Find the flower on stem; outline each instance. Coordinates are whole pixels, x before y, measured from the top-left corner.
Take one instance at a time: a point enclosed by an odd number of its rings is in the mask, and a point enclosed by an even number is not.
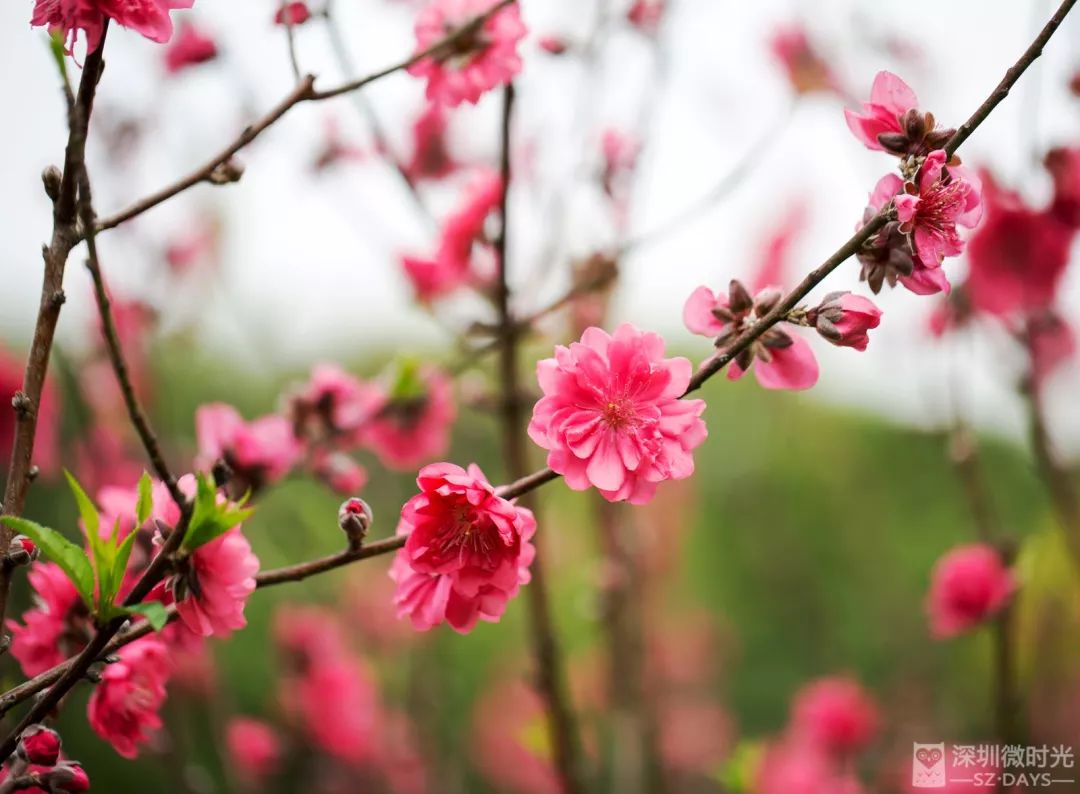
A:
[[[828,63],[815,48],[810,40],[804,27],[797,23],[777,27],[770,36],[769,45],[772,53],[782,65],[792,89],[799,95],[817,92],[841,93],[839,81]]]
[[[629,323],[620,325],[612,336],[594,326],[585,331],[579,343],[555,347],[555,357],[538,361],[537,374],[543,397],[535,404],[528,431],[533,441],[548,451],[547,463],[576,491],[596,487],[607,500],[642,504],[651,500],[660,481],[688,478],[695,470],[691,451],[703,442],[708,432],[701,417],[705,407],[703,400],[680,400],[692,377],[692,365],[686,358],[664,358],[664,341],[658,334],[641,331]]]
[[[165,50],[164,59],[165,68],[168,73],[174,74],[190,67],[211,61],[218,56],[218,48],[214,39],[195,26],[189,23],[181,25],[177,35]]]
[[[934,567],[927,605],[933,634],[939,638],[948,638],[973,629],[1005,607],[1016,588],[1015,578],[996,549],[984,544],[974,544],[955,548],[938,560]]]
[[[817,361],[809,344],[802,337],[775,325],[766,331],[736,357],[728,368],[728,379],[738,380],[752,367],[759,384],[765,388],[799,390],[811,388],[817,381],[819,373]],[[781,297],[779,290],[772,288],[763,289],[752,297],[739,280],[731,280],[728,295],[713,293],[707,286],[700,286],[690,295],[684,307],[683,317],[685,325],[692,333],[714,338],[718,348],[723,348],[774,307]]]
[[[417,630],[427,630],[446,621],[457,632],[468,633],[479,620],[498,622],[508,602],[530,578],[529,568],[535,553],[530,541],[537,527],[532,512],[498,496],[475,463],[467,470],[450,463],[435,463],[421,469],[416,481],[421,491],[404,505],[396,534],[408,536],[404,548],[398,551],[389,575],[398,584],[395,599],[399,617],[409,616]]]
[[[52,766],[56,764],[61,750],[61,740],[59,734],[43,725],[37,724],[27,728],[20,737],[18,748],[19,755],[31,764],[43,766]]]
[[[51,32],[62,33],[69,55],[73,49],[80,31],[85,34],[88,54],[95,51],[100,43],[106,20],[110,19],[121,26],[129,28],[157,43],[167,43],[173,35],[173,25],[170,15],[171,10],[193,7],[194,0],[35,0],[31,24],[35,26],[46,26]]]
[[[10,618],[5,624],[12,636],[11,655],[18,661],[26,676],[34,676],[46,671],[82,650],[92,635],[93,625],[88,611],[71,581],[59,566],[50,562],[33,563],[27,576],[33,592],[35,605],[22,615],[22,626]]]
[[[274,23],[278,25],[290,25],[294,26],[301,25],[308,21],[312,15],[306,2],[287,2],[277,10],[274,16]]]
[[[228,483],[230,494],[239,499],[247,490],[255,491],[284,477],[299,459],[300,449],[288,420],[281,416],[269,415],[247,423],[232,406],[221,403],[210,403],[198,407],[195,419],[199,454],[196,464],[198,468],[206,470],[213,468],[220,461],[227,465],[230,475]]]
[[[149,636],[134,641],[118,651],[119,660],[106,667],[99,683],[90,698],[87,708],[89,723],[96,733],[111,744],[120,755],[126,758],[135,758],[138,753],[138,746],[149,739],[151,733],[161,728],[163,723],[158,713],[166,698],[166,684],[173,671],[165,645],[158,637]]]
[[[957,226],[974,228],[982,216],[981,183],[974,175],[957,165],[947,166],[947,154],[942,150],[934,150],[926,157],[914,181],[905,183],[904,188],[893,200],[901,230],[910,237],[914,253],[923,266],[930,269],[940,267],[945,256],[955,256],[963,251],[964,243],[957,230]]]
[[[510,81],[521,70],[522,64],[516,48],[526,33],[517,4],[509,4],[478,25],[476,20],[495,5],[495,0],[432,0],[419,14],[415,27],[418,52],[428,49],[455,31],[465,30],[454,41],[409,67],[410,74],[427,79],[426,97],[431,101],[453,107],[465,102],[475,104],[485,92]]]
[[[314,367],[307,382],[291,391],[286,399],[286,413],[296,439],[309,444],[328,444],[349,448],[358,445],[364,424],[372,414],[381,398],[379,388],[362,382],[334,364],[319,364]]]
[[[449,443],[449,432],[456,413],[452,395],[452,385],[448,375],[433,367],[424,367],[406,362],[399,366],[377,401],[363,429],[363,444],[376,454],[384,466],[396,470],[407,471],[444,453]]]
[[[279,767],[282,757],[282,742],[277,732],[269,725],[262,721],[247,717],[234,717],[227,722],[225,739],[230,761],[240,777],[248,786],[255,787],[262,785]]]
[[[807,320],[823,338],[835,345],[863,351],[867,348],[869,341],[868,331],[879,326],[882,313],[868,298],[847,292],[836,292],[826,296],[820,305],[807,314]]]
[[[918,100],[914,92],[901,78],[887,71],[881,71],[876,75],[871,91],[870,101],[864,104],[862,114],[845,108],[845,119],[850,130],[868,149],[879,151],[884,151],[900,156],[910,155],[921,156],[942,147],[955,132],[951,129],[937,129],[932,114],[918,112]]]

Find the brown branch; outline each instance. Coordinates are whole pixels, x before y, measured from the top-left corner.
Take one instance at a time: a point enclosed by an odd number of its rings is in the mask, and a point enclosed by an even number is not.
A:
[[[538,538],[535,558],[530,566],[531,580],[525,591],[530,623],[529,633],[537,668],[537,687],[545,705],[554,764],[563,792],[570,794],[584,791],[578,727],[565,682],[564,661],[552,617],[542,554]],[[514,84],[505,87],[501,131],[501,162],[502,192],[500,202],[501,225],[495,246],[498,274],[496,300],[502,339],[499,349],[499,379],[501,390],[503,453],[507,471],[512,477],[520,477],[528,471],[519,377],[518,344],[521,329],[511,313],[511,289],[508,278],[508,240],[509,222],[508,201],[512,177],[511,160],[513,111],[515,98]],[[532,508],[531,500],[523,500],[526,506]]]
[[[420,61],[446,50],[459,41],[470,37],[490,17],[517,0],[501,0],[490,9],[435,43],[404,60],[361,78],[347,82],[335,88],[319,91],[314,88],[315,76],[306,75],[290,93],[265,115],[243,130],[239,136],[217,155],[184,177],[111,216],[99,221],[97,228],[98,232],[114,228],[194,186],[214,179],[216,172],[225,167],[234,156],[297,105],[309,101],[320,101],[357,91],[387,76],[407,69]],[[235,178],[226,177],[225,181],[235,181]]]
[[[3,514],[21,515],[34,470],[33,455],[38,416],[56,328],[65,298],[63,280],[68,256],[77,239],[76,201],[78,190],[78,176],[84,164],[88,128],[103,64],[103,50],[107,29],[106,23],[98,50],[87,55],[76,100],[68,102],[69,116],[69,131],[62,174],[57,178],[55,169],[48,169],[43,176],[48,191],[55,204],[51,242],[43,248],[44,269],[40,302],[32,341],[27,360],[22,389],[11,399],[16,419],[15,436],[4,495]],[[3,622],[13,569],[6,562],[0,565],[0,626]],[[5,560],[13,531],[5,525],[0,525],[0,558]]]

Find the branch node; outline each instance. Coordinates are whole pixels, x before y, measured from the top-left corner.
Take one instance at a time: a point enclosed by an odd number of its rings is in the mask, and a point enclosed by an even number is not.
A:
[[[11,405],[15,412],[18,421],[25,421],[33,416],[33,402],[29,396],[23,391],[19,390],[13,396],[11,400]]]
[[[42,171],[41,177],[45,191],[50,200],[55,203],[59,198],[62,179],[62,174],[59,168],[54,165],[50,165]]]

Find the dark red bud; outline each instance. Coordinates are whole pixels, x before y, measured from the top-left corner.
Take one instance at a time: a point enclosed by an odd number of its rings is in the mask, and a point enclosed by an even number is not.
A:
[[[23,732],[18,749],[20,754],[31,764],[42,766],[53,766],[57,761],[61,748],[61,740],[59,734],[43,725],[32,725]]]

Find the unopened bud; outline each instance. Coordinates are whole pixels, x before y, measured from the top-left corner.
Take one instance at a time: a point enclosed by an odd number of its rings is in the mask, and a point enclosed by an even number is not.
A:
[[[750,294],[742,283],[736,279],[732,279],[729,286],[729,309],[736,314],[740,314],[749,310],[753,307],[753,300]]]
[[[42,775],[43,782],[48,785],[51,792],[63,792],[67,794],[80,794],[90,789],[90,779],[80,763],[67,761]]]
[[[58,733],[42,725],[36,724],[28,727],[22,734],[18,747],[18,753],[31,764],[43,766],[53,766],[58,760],[61,748],[61,740]]]
[[[357,497],[352,497],[343,502],[339,509],[338,518],[339,525],[348,538],[350,548],[360,548],[373,520],[373,514],[371,508],[364,500]]]
[[[16,535],[12,540],[7,553],[7,560],[10,565],[17,566],[26,565],[38,558],[40,552],[35,543],[29,538],[23,535]]]
[[[209,173],[208,181],[216,185],[221,185],[238,182],[242,178],[244,171],[244,165],[237,160],[232,159],[220,164]]]
[[[227,485],[233,474],[232,469],[224,458],[220,458],[214,464],[211,472],[216,487],[221,488]]]
[[[54,165],[50,165],[43,170],[41,176],[45,191],[51,201],[56,201],[59,196],[62,179],[62,174],[59,168]]]
[[[774,286],[763,290],[754,298],[754,311],[757,316],[762,317],[772,310],[779,302],[783,295],[782,291]]]

